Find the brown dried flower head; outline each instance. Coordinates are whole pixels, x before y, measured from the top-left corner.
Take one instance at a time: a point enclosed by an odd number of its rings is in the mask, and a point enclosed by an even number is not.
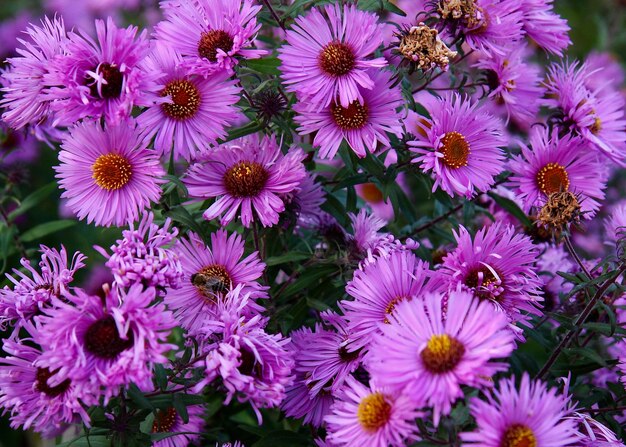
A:
[[[421,21],[418,26],[413,26],[406,32],[401,35],[398,51],[409,61],[416,64],[417,68],[423,70],[427,70],[438,67],[446,71],[451,58],[456,56],[457,52],[450,50],[443,41],[439,38],[437,30],[427,26]]]
[[[537,217],[539,222],[549,228],[557,231],[562,229],[571,223],[577,224],[580,220],[581,214],[581,207],[577,198],[573,193],[565,191],[566,192],[557,192],[550,194],[547,203],[541,209]]]

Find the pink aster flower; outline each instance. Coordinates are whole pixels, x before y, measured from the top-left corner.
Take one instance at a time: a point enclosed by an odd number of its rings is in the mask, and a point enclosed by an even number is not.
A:
[[[55,386],[68,378],[74,382],[102,388],[105,401],[118,393],[121,388],[134,383],[144,391],[152,388],[152,369],[155,364],[164,364],[169,361],[163,354],[177,346],[166,343],[170,330],[175,326],[175,321],[162,303],[154,304],[156,291],[152,288],[145,289],[139,284],[135,284],[125,292],[114,288],[106,291],[104,299],[99,296],[88,295],[80,289],[76,289],[75,294],[65,294],[63,300],[54,299],[55,308],[46,310],[46,316],[41,318],[41,340],[44,353],[35,365],[56,372],[57,379],[48,385]]]
[[[184,433],[178,435],[170,436],[152,443],[152,447],[187,447],[190,443],[194,443],[200,438],[200,434],[203,430],[205,425],[204,415],[205,411],[205,407],[201,405],[192,405],[186,407],[189,420],[185,423],[180,414],[172,407],[165,409],[160,409],[156,411],[151,431],[153,434]]]
[[[382,336],[374,338],[367,364],[373,382],[380,386],[399,391],[403,390],[417,405],[421,403],[433,408],[434,425],[438,425],[440,416],[449,414],[453,403],[464,395],[461,386],[483,387],[491,385],[491,376],[508,368],[507,364],[493,360],[508,357],[514,349],[513,334],[507,327],[508,323],[505,315],[496,311],[489,303],[474,298],[470,292],[464,291],[459,288],[446,294],[429,294],[419,299],[399,303],[388,324],[381,328]]]
[[[365,266],[363,270],[355,271],[353,279],[346,285],[346,292],[355,300],[345,300],[340,303],[345,315],[352,340],[347,347],[348,351],[355,351],[368,348],[371,341],[380,332],[383,325],[390,322],[390,317],[395,311],[396,306],[402,301],[415,299],[420,300],[423,294],[432,290],[432,285],[429,280],[433,276],[426,262],[418,260],[415,255],[408,251],[393,252],[386,258],[380,258],[375,263]]]
[[[368,68],[380,68],[388,64],[384,58],[370,58],[371,54],[383,43],[383,28],[378,22],[378,17],[374,14],[358,10],[355,5],[346,5],[332,4],[324,7],[323,11],[319,8],[314,8],[304,17],[297,17],[291,30],[286,33],[287,44],[279,50],[284,82],[287,86],[287,90],[296,92],[300,101],[305,101],[311,104],[313,112],[319,112],[320,107],[326,109],[332,104],[338,102],[334,109],[355,107],[366,102],[365,91],[377,89],[376,82]]]
[[[551,53],[561,56],[564,51],[571,45],[571,41],[568,35],[570,29],[566,20],[553,11],[553,0],[524,0],[519,3],[523,16],[523,27],[529,37],[542,48]]]
[[[544,383],[539,381],[531,381],[528,375],[524,374],[518,389],[515,384],[515,378],[501,380],[497,389],[486,396],[486,400],[472,398],[470,402],[470,410],[478,426],[474,432],[461,433],[461,437],[465,444],[486,447],[520,447],[528,445],[559,447],[576,444],[576,423],[571,419],[565,417],[570,413],[569,406],[569,399],[565,396],[558,394],[555,388],[548,389]]]
[[[32,266],[28,259],[22,258],[20,262],[28,273],[13,269],[13,275],[6,274],[9,281],[14,285],[13,289],[7,286],[0,290],[0,328],[6,329],[7,323],[15,327],[14,335],[16,335],[21,327],[46,307],[50,306],[53,297],[58,297],[68,291],[68,287],[71,282],[76,271],[85,266],[84,261],[86,257],[79,252],[75,252],[70,261],[64,245],[60,250],[41,245],[39,250],[42,254],[38,269]]]
[[[451,196],[460,195],[470,199],[478,191],[487,191],[494,183],[494,177],[504,170],[504,154],[500,148],[507,145],[502,133],[502,123],[496,118],[482,110],[477,102],[472,104],[470,100],[455,93],[445,96],[427,109],[431,118],[418,121],[417,140],[409,142],[412,151],[421,154],[413,160],[426,172],[431,172],[435,180],[433,191],[440,187]]]
[[[64,125],[70,125],[84,117],[105,118],[107,124],[114,125],[130,117],[134,105],[148,106],[146,94],[155,89],[154,74],[141,69],[139,64],[150,50],[145,31],[137,37],[137,27],[131,26],[125,29],[118,29],[110,17],[107,21],[96,20],[96,41],[86,32],[70,33],[64,54],[54,59],[49,73],[45,77],[45,83],[49,86],[46,91],[46,97],[51,100],[51,108],[56,114],[56,121]]]
[[[414,420],[423,414],[416,410],[414,402],[409,396],[374,386],[367,387],[350,376],[346,381],[346,387],[338,397],[332,407],[332,413],[325,418],[327,425],[327,439],[331,445],[342,446],[393,447],[405,446],[407,441],[414,441],[418,439],[417,432],[417,427]]]
[[[0,407],[10,414],[11,428],[32,429],[47,436],[53,436],[56,431],[65,428],[67,424],[81,422],[89,425],[90,418],[83,406],[98,404],[99,396],[98,389],[67,379],[59,381],[54,379],[57,371],[34,365],[42,355],[40,348],[31,345],[39,343],[40,333],[29,323],[25,327],[29,337],[17,340],[4,340],[2,348],[5,354],[0,360]]]
[[[156,91],[150,98],[153,105],[147,108],[137,119],[140,127],[145,128],[149,136],[154,138],[154,148],[168,157],[173,148],[175,158],[182,157],[188,161],[194,158],[200,149],[207,149],[219,139],[227,136],[225,128],[233,124],[240,115],[235,105],[239,99],[240,88],[236,85],[238,81],[230,79],[226,71],[217,72],[207,78],[193,74],[182,66],[182,58],[176,51],[157,43],[150,54],[143,62],[143,69],[149,72],[158,74],[156,81],[159,85]]]
[[[309,424],[317,428],[321,427],[324,421],[324,417],[330,414],[330,408],[334,401],[332,394],[327,390],[322,390],[317,393],[312,393],[307,384],[307,376],[306,374],[296,370],[294,380],[292,384],[285,389],[285,397],[281,405],[281,410],[289,417],[302,419],[304,424]]]
[[[588,219],[592,218],[598,210],[603,199],[606,179],[604,170],[598,161],[598,155],[589,149],[588,145],[583,139],[567,134],[560,139],[555,131],[551,136],[545,128],[539,128],[530,133],[530,148],[520,143],[522,150],[521,155],[514,158],[509,164],[509,168],[513,173],[510,184],[524,204],[523,210],[528,212],[532,209],[541,208],[547,201],[549,195],[556,192],[569,191],[576,195],[579,199],[582,211]]]
[[[137,228],[132,222],[129,229],[122,232],[123,238],[116,241],[116,245],[111,246],[111,252],[110,256],[102,247],[94,246],[97,251],[107,258],[106,266],[110,268],[115,278],[116,283],[123,287],[127,287],[135,283],[140,283],[147,287],[179,288],[183,275],[181,263],[176,253],[170,247],[176,239],[179,230],[174,226],[170,232],[171,219],[166,219],[162,226],[153,223],[154,215],[149,212],[145,212]]]
[[[286,389],[292,382],[293,355],[288,348],[289,339],[279,334],[268,334],[262,327],[265,322],[258,315],[248,320],[243,316],[239,317],[222,314],[225,326],[221,341],[207,345],[203,349],[208,353],[206,359],[202,361],[206,376],[194,389],[197,393],[206,385],[220,378],[227,395],[225,404],[229,403],[235,396],[239,402],[249,402],[256,414],[260,425],[262,418],[259,408],[270,408],[279,406],[284,398]]]
[[[256,23],[256,15],[262,7],[249,0],[221,0],[215,1],[203,0],[163,1],[161,6],[166,19],[155,26],[155,38],[181,53],[183,60],[183,64],[196,73],[205,76],[217,70],[224,69],[231,73],[233,68],[238,62],[237,57],[252,59],[266,55],[266,51],[253,48],[254,39],[261,25]]]
[[[609,240],[614,241],[623,240],[626,236],[626,201],[612,208],[609,218],[605,219],[605,227],[606,231],[605,234]]]
[[[546,105],[558,109],[557,121],[563,128],[580,136],[599,152],[621,166],[626,166],[626,120],[624,114],[625,103],[624,96],[615,88],[607,83],[597,88],[590,88],[593,84],[588,82],[587,78],[594,76],[597,70],[592,70],[584,64],[566,62],[561,64],[554,64],[549,67],[547,79],[545,83],[547,95]]]
[[[503,105],[507,116],[522,126],[527,127],[536,122],[543,93],[543,89],[540,85],[542,79],[539,67],[526,61],[524,57],[528,50],[525,46],[517,46],[503,55],[495,54],[482,57],[475,66],[486,71],[490,90],[489,96],[495,103]]]
[[[43,92],[45,87],[44,78],[49,72],[51,62],[57,56],[63,54],[67,41],[67,36],[63,20],[56,17],[51,20],[46,16],[42,21],[42,27],[31,25],[26,31],[28,39],[18,39],[22,47],[17,49],[18,56],[7,59],[10,68],[2,74],[5,86],[1,89],[4,95],[0,102],[0,106],[6,108],[1,118],[14,129],[20,129],[28,125],[35,125],[52,119],[49,100],[44,97]]]
[[[292,147],[285,156],[281,151],[280,144],[273,135],[260,138],[255,134],[232,144],[224,145],[205,154],[199,163],[192,165],[185,175],[184,181],[188,189],[190,197],[204,199],[219,197],[202,215],[207,221],[221,216],[220,223],[226,225],[234,220],[240,210],[241,223],[248,228],[257,219],[264,227],[278,224],[280,214],[285,208],[285,202],[280,196],[295,191],[307,174],[302,163],[306,156],[300,148]]]
[[[301,101],[294,106],[294,110],[299,114],[293,119],[301,126],[297,129],[299,134],[304,135],[316,132],[312,145],[319,148],[319,156],[324,159],[332,159],[337,152],[341,143],[345,139],[352,150],[360,157],[366,157],[367,151],[374,152],[378,143],[388,147],[390,143],[387,133],[391,133],[400,138],[403,133],[401,115],[397,110],[404,104],[399,87],[392,87],[391,73],[384,71],[367,71],[372,80],[372,89],[360,89],[361,96],[359,100],[354,100],[345,106],[334,102],[321,107],[307,101]]]
[[[81,220],[86,218],[88,223],[105,226],[115,225],[120,226],[137,219],[140,212],[159,199],[161,192],[160,186],[164,172],[155,153],[146,148],[148,142],[132,120],[116,126],[102,126],[96,122],[81,122],[71,129],[69,137],[64,140],[59,156],[60,165],[55,167],[60,187],[65,190],[61,197],[68,199],[67,205]]]
[[[473,238],[463,226],[454,235],[458,246],[445,257],[439,270],[440,280],[447,282],[452,290],[460,284],[480,299],[488,300],[499,310],[505,313],[511,323],[511,329],[517,332],[518,338],[522,339],[522,328],[515,326],[517,322],[528,325],[529,314],[542,314],[537,308],[541,300],[540,293],[541,281],[537,275],[534,264],[539,252],[528,236],[521,234],[511,225],[504,226],[497,222],[490,226],[479,230]]]
[[[322,212],[321,207],[325,200],[325,193],[321,184],[315,181],[313,173],[307,173],[300,184],[291,194],[290,192],[291,197],[287,206],[288,210],[295,214],[297,221],[297,225],[304,228],[313,228],[319,221]]]
[[[173,311],[180,325],[191,334],[198,334],[208,321],[216,319],[217,315],[216,303],[229,290],[241,285],[241,294],[249,294],[250,300],[246,315],[251,315],[261,311],[262,307],[256,304],[253,300],[267,297],[266,288],[257,282],[266,266],[260,261],[258,253],[254,252],[244,257],[245,242],[238,233],[229,234],[222,229],[211,235],[211,245],[207,247],[199,236],[189,232],[189,240],[180,239],[174,250],[180,260],[184,277],[181,287],[177,290],[168,289],[165,301],[169,309]]]
[[[307,377],[306,382],[312,394],[316,394],[325,390],[335,392],[342,387],[346,378],[360,365],[364,352],[356,351],[349,352],[345,346],[351,338],[349,324],[346,318],[333,313],[326,313],[322,315],[329,327],[327,328],[320,324],[316,325],[314,332],[307,328],[303,328],[293,334],[293,347],[296,365],[296,370],[305,373]],[[314,350],[309,348],[315,346]]]

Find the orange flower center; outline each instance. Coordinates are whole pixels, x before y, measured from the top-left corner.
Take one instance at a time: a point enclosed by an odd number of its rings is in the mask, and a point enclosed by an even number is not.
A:
[[[204,267],[199,271],[191,276],[191,283],[195,286],[199,293],[208,298],[213,298],[216,293],[223,292],[229,289],[232,284],[232,280],[228,272],[223,266],[217,264],[213,264]]]
[[[171,432],[174,425],[176,421],[177,413],[174,408],[170,408],[166,410],[157,410],[154,420],[152,428],[152,433],[158,433]]]
[[[373,183],[365,183],[361,185],[361,195],[366,202],[373,203],[379,203],[383,202],[383,195],[379,188]]]
[[[362,105],[357,101],[353,101],[346,109],[340,105],[335,103],[331,104],[331,112],[333,119],[338,126],[339,127],[344,130],[348,130],[361,129],[367,122],[368,116],[369,114],[367,105]]]
[[[226,190],[231,195],[235,197],[254,197],[258,195],[265,186],[269,177],[268,171],[260,164],[256,162],[245,161],[241,161],[236,164],[226,171],[223,178]]]
[[[536,180],[538,186],[542,192],[549,196],[550,194],[558,192],[567,192],[570,184],[568,174],[565,168],[561,165],[557,163],[548,163],[537,173]]]
[[[447,132],[441,140],[441,145],[440,150],[443,155],[443,160],[444,164],[453,169],[457,169],[464,166],[467,166],[470,152],[470,147],[464,136],[457,132]]]
[[[500,447],[537,447],[537,440],[532,430],[527,426],[520,424],[513,424],[506,430],[500,443]]]
[[[132,165],[124,156],[113,153],[100,155],[92,166],[92,177],[97,185],[103,189],[110,191],[119,189],[128,184],[131,179],[133,172]]]

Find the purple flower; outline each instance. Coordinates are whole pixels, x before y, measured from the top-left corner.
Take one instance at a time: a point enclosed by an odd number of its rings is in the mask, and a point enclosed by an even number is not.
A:
[[[347,319],[334,313],[328,313],[323,316],[330,328],[326,328],[320,324],[316,325],[315,330],[303,328],[291,335],[296,365],[296,371],[306,374],[306,383],[313,395],[327,389],[334,393],[343,386],[345,380],[360,364],[364,353],[357,351],[349,352],[345,345],[352,339]],[[310,348],[315,345],[315,349]]]
[[[539,85],[542,80],[539,67],[526,61],[524,57],[528,50],[525,46],[519,46],[512,49],[503,55],[499,54],[487,55],[479,60],[475,66],[486,71],[490,90],[489,96],[495,103],[504,106],[508,118],[512,118],[515,122],[526,127],[536,122],[543,93],[543,88]]]
[[[480,109],[479,103],[473,103],[455,93],[444,97],[429,108],[430,119],[418,120],[417,140],[408,143],[416,149],[410,149],[421,155],[414,159],[425,172],[431,172],[435,180],[433,191],[440,187],[451,196],[460,195],[470,198],[478,191],[487,191],[494,183],[494,177],[504,170],[504,155],[500,147],[507,146],[502,134],[502,123],[496,118]]]
[[[206,76],[220,69],[224,69],[231,73],[238,62],[237,57],[253,59],[266,55],[266,51],[252,48],[255,36],[261,26],[256,21],[256,15],[262,7],[249,0],[220,0],[216,1],[204,0],[185,0],[181,1],[166,1],[161,4],[165,19],[155,27],[155,38],[182,54],[183,65],[199,75]]]
[[[478,231],[473,239],[467,230],[463,226],[454,235],[458,245],[456,249],[446,255],[438,272],[442,276],[438,279],[447,283],[451,289],[455,289],[459,284],[471,292],[479,299],[488,300],[499,310],[506,313],[513,331],[517,332],[518,338],[522,339],[522,328],[517,327],[515,323],[528,324],[529,314],[542,314],[537,308],[540,297],[541,282],[535,271],[534,263],[539,253],[528,236],[518,233],[512,225],[503,226],[499,222]]]
[[[0,105],[6,109],[2,116],[3,120],[15,129],[20,129],[28,125],[40,124],[48,120],[54,121],[53,115],[51,115],[49,99],[44,97],[43,92],[45,87],[44,78],[49,72],[51,62],[58,56],[64,53],[64,49],[67,43],[67,36],[63,21],[56,17],[51,20],[46,16],[42,21],[42,27],[31,25],[26,31],[28,39],[18,39],[23,48],[16,49],[19,56],[7,59],[10,69],[1,75],[7,84],[2,90],[5,96],[0,100]]]
[[[7,286],[0,290],[0,327],[5,331],[7,323],[16,327],[13,335],[17,335],[20,328],[37,314],[50,305],[53,297],[58,297],[68,291],[68,285],[73,281],[73,277],[76,271],[84,266],[85,256],[78,252],[74,253],[69,263],[66,249],[63,245],[60,250],[41,245],[39,250],[42,254],[38,269],[32,266],[28,259],[22,258],[20,262],[29,274],[13,269],[13,276],[8,274],[6,276],[14,285],[13,289]]]
[[[604,191],[606,179],[604,170],[598,161],[598,155],[589,149],[588,145],[583,139],[569,135],[559,138],[556,131],[550,135],[545,128],[539,127],[530,133],[530,148],[520,143],[522,150],[521,154],[509,162],[509,169],[514,173],[511,177],[510,185],[524,204],[523,209],[527,212],[535,208],[541,208],[547,201],[550,194],[569,190],[579,198],[581,209],[587,219],[591,219],[599,209],[600,203],[604,198]]]
[[[473,397],[470,402],[470,410],[478,426],[477,431],[460,434],[464,443],[486,447],[519,447],[532,445],[558,447],[575,444],[576,425],[572,419],[565,418],[569,413],[568,407],[569,399],[565,396],[558,394],[555,388],[550,389],[542,382],[530,380],[528,374],[524,374],[518,390],[515,384],[515,378],[501,380],[497,389],[491,392],[484,401]]]
[[[355,300],[343,300],[340,304],[347,320],[351,341],[347,347],[350,352],[368,348],[371,341],[381,330],[384,324],[389,324],[391,315],[395,312],[396,306],[401,302],[415,299],[420,300],[423,294],[433,290],[433,284],[429,281],[432,275],[427,263],[417,259],[415,255],[408,251],[392,252],[388,257],[378,259],[375,263],[365,266],[363,270],[355,271],[353,279],[346,285],[346,292]]]
[[[601,153],[622,167],[626,166],[626,120],[624,116],[625,101],[623,95],[608,83],[596,88],[591,88],[588,78],[595,75],[596,70],[589,67],[585,64],[565,62],[561,64],[550,65],[545,83],[547,95],[546,105],[558,109],[559,113],[558,118],[564,129],[579,135]]]
[[[240,115],[235,105],[239,99],[240,88],[236,85],[238,81],[230,79],[226,71],[217,72],[206,78],[193,74],[183,67],[180,55],[175,51],[163,45],[156,44],[152,52],[143,62],[143,70],[158,74],[156,81],[159,85],[155,94],[150,98],[153,105],[147,108],[137,119],[140,126],[146,129],[149,137],[155,137],[154,148],[168,157],[173,148],[175,158],[182,157],[188,161],[194,158],[200,149],[207,149],[220,138],[225,138],[227,134],[225,128],[233,124]]]
[[[520,8],[523,14],[523,27],[529,38],[533,40],[537,45],[551,53],[561,56],[563,52],[571,43],[568,33],[570,29],[566,20],[561,17],[553,11],[553,0],[522,0],[520,3]]]
[[[140,212],[159,199],[161,192],[160,185],[164,172],[155,153],[146,147],[148,142],[132,120],[117,126],[102,126],[96,122],[81,122],[71,129],[69,137],[64,140],[59,156],[60,165],[55,167],[60,187],[65,190],[61,197],[68,199],[67,205],[81,220],[87,217],[87,222],[105,226],[115,225],[120,226],[136,220]]]
[[[247,321],[243,316],[239,317],[223,313],[224,329],[221,341],[209,344],[203,348],[207,354],[206,358],[202,363],[206,377],[194,388],[198,393],[204,386],[220,378],[227,395],[225,402],[227,405],[235,396],[239,402],[249,402],[256,414],[260,425],[262,417],[259,408],[278,407],[284,398],[286,389],[293,381],[292,371],[293,365],[292,353],[288,348],[289,339],[279,334],[268,334],[263,328],[265,321],[258,315]]]
[[[306,135],[316,132],[312,145],[319,148],[319,156],[324,159],[332,159],[345,139],[352,150],[360,157],[365,157],[368,150],[373,153],[378,143],[387,147],[390,143],[387,131],[401,138],[403,132],[401,120],[402,116],[396,110],[404,105],[399,87],[392,87],[391,72],[369,70],[368,73],[372,81],[371,89],[361,89],[359,99],[349,102],[346,106],[333,102],[321,107],[308,101],[301,101],[294,106],[294,110],[299,114],[293,119],[301,126],[297,129],[299,134]]]
[[[346,381],[346,387],[338,397],[332,407],[332,413],[325,418],[327,425],[327,441],[337,446],[400,447],[406,445],[406,441],[413,441],[418,439],[415,418],[422,416],[409,396],[374,386],[367,387],[350,376]]]
[[[281,405],[281,409],[287,417],[296,418],[302,418],[304,424],[309,424],[317,428],[321,427],[324,421],[324,417],[330,413],[330,408],[334,401],[332,394],[329,390],[323,389],[316,393],[311,392],[310,387],[307,383],[307,375],[296,370],[294,381],[290,386],[286,387],[285,393],[285,397]]]
[[[287,44],[279,50],[284,82],[287,86],[287,90],[296,92],[299,100],[311,104],[311,113],[319,113],[321,108],[327,109],[331,104],[340,103],[333,108],[340,110],[339,105],[345,109],[366,103],[365,91],[376,89],[376,81],[368,68],[380,68],[388,64],[384,58],[368,58],[381,44],[383,37],[383,28],[378,22],[378,17],[374,14],[358,10],[356,6],[344,5],[343,10],[339,4],[325,6],[323,10],[314,7],[305,17],[297,17],[293,26],[286,34]]]
[[[4,340],[2,349],[6,354],[0,361],[0,406],[10,413],[11,427],[15,429],[20,427],[26,430],[31,428],[45,436],[51,436],[71,423],[83,422],[88,425],[90,419],[83,405],[93,405],[99,402],[99,389],[68,379],[61,380],[55,379],[56,370],[35,365],[42,355],[41,350],[31,344],[41,342],[39,332],[28,323],[25,328],[29,335],[28,339]]]
[[[614,432],[604,425],[587,414],[574,412],[565,419],[571,419],[577,424],[578,428],[576,435],[578,438],[575,444],[578,447],[623,447],[624,445],[616,436]]]
[[[69,39],[63,54],[52,61],[50,72],[45,77],[47,99],[51,100],[51,106],[56,115],[56,121],[64,125],[70,125],[84,117],[105,118],[108,125],[115,125],[130,117],[134,105],[148,106],[146,94],[155,90],[154,73],[143,70],[138,66],[150,50],[145,31],[137,37],[137,27],[131,26],[125,29],[118,29],[110,17],[106,22],[96,19],[96,41],[85,32],[69,33]]]
[[[325,200],[325,193],[321,184],[316,182],[312,173],[307,173],[297,188],[292,192],[287,208],[297,215],[297,223],[300,227],[307,228],[314,228],[319,221],[322,212],[321,207]]]
[[[66,379],[87,386],[101,386],[105,401],[116,395],[120,388],[135,383],[140,389],[147,390],[152,387],[152,368],[156,363],[164,364],[169,361],[163,354],[177,346],[166,343],[170,330],[176,325],[171,314],[162,303],[154,305],[155,291],[152,287],[145,290],[136,283],[125,292],[115,288],[107,290],[104,298],[88,295],[78,288],[74,294],[65,293],[63,300],[54,299],[56,307],[45,311],[46,316],[41,318],[41,340],[44,353],[35,365],[56,372],[57,380],[48,383],[54,387]]]
[[[464,395],[461,386],[483,387],[491,385],[491,376],[508,368],[506,363],[494,362],[494,358],[507,358],[514,349],[513,334],[507,327],[508,323],[505,315],[496,311],[489,303],[474,298],[470,292],[462,291],[460,287],[445,294],[428,294],[424,297],[400,303],[390,318],[390,324],[382,327],[382,335],[375,337],[367,361],[367,367],[371,374],[373,382],[382,387],[405,392],[419,407],[421,403],[433,407],[434,424],[438,425],[440,416],[449,414],[453,403]]]
[[[264,227],[278,224],[280,214],[286,207],[281,195],[295,191],[307,174],[302,163],[305,155],[300,148],[294,147],[284,156],[274,135],[264,136],[261,140],[256,134],[233,144],[221,146],[205,154],[199,163],[193,164],[187,172],[184,181],[191,197],[202,199],[219,197],[202,215],[207,221],[221,216],[220,221],[221,225],[226,225],[234,220],[240,209],[241,223],[248,229],[254,220],[258,219]]]
[[[611,210],[609,218],[605,220],[606,237],[610,240],[613,241],[623,240],[626,236],[626,202],[622,202]]]
[[[186,433],[178,435],[170,436],[158,441],[153,441],[152,447],[186,447],[191,443],[196,441],[200,438],[200,434],[203,430],[205,425],[204,415],[205,411],[205,407],[201,405],[186,406],[189,420],[186,424],[173,406],[167,409],[160,409],[156,411],[151,431],[153,434]]]
[[[116,241],[118,245],[111,246],[111,256],[102,247],[94,246],[97,251],[107,258],[106,266],[110,268],[115,278],[116,283],[125,288],[136,283],[140,283],[147,287],[174,288],[180,287],[183,276],[182,266],[177,254],[170,248],[178,233],[178,229],[173,226],[172,231],[168,231],[171,224],[171,219],[167,218],[162,227],[153,223],[154,215],[150,212],[145,212],[137,229],[130,222],[130,228],[122,232],[123,238]]]
[[[179,324],[193,335],[200,333],[207,322],[217,318],[217,304],[229,290],[241,285],[241,293],[250,295],[251,301],[247,307],[247,316],[260,312],[263,308],[251,300],[267,297],[266,288],[257,282],[266,266],[260,260],[257,252],[252,253],[244,258],[244,241],[238,233],[229,234],[222,229],[211,235],[211,247],[206,246],[198,235],[189,232],[189,240],[181,239],[174,249],[180,260],[184,276],[182,285],[178,290],[168,289],[165,301],[169,309],[174,312]]]

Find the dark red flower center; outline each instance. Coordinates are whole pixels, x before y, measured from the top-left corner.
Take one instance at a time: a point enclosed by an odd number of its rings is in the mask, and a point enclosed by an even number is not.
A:
[[[121,155],[111,153],[107,153],[99,156],[92,166],[92,177],[97,185],[103,189],[110,191],[119,189],[126,185],[131,179],[133,172],[132,166],[128,159]]]
[[[132,331],[130,331],[126,340],[121,338],[114,319],[111,315],[95,321],[86,331],[84,341],[86,350],[97,357],[110,360],[118,357],[120,353],[132,347],[134,343],[134,337]]]
[[[440,150],[443,155],[443,163],[452,169],[456,169],[467,165],[470,152],[470,147],[464,136],[457,132],[447,132],[441,140],[441,145]]]
[[[157,409],[155,416],[152,428],[152,433],[160,433],[171,432],[175,424],[177,417],[177,413],[174,408],[170,408],[166,410]]]
[[[100,89],[98,89],[98,84],[92,76],[88,75],[86,82],[89,86],[91,96],[103,99],[117,98],[121,95],[123,83],[123,75],[116,66],[108,63],[101,64],[93,70],[106,81],[106,84],[102,83]]]
[[[540,190],[549,196],[550,194],[560,192],[567,192],[570,184],[568,174],[565,167],[557,163],[548,163],[536,174],[536,183]]]
[[[194,117],[200,106],[201,100],[200,93],[197,87],[191,81],[182,79],[169,82],[161,93],[161,96],[169,96],[172,102],[161,104],[162,109],[166,115],[173,119],[180,120],[184,120]]]
[[[220,49],[226,53],[233,49],[234,42],[233,38],[230,34],[223,30],[209,30],[202,33],[198,45],[198,54],[212,62],[216,62],[218,49]]]
[[[232,280],[228,272],[223,266],[217,264],[213,264],[204,267],[199,271],[191,276],[191,281],[201,295],[212,299],[216,293],[223,292],[229,289],[232,284]]]
[[[359,350],[353,351],[348,351],[345,346],[341,346],[338,351],[340,359],[344,362],[347,363],[351,362],[357,359],[359,355]]]
[[[223,179],[225,188],[230,195],[234,197],[255,197],[263,190],[269,178],[269,173],[260,163],[248,161],[240,161],[225,172]]]
[[[532,430],[527,426],[520,424],[512,424],[505,432],[500,443],[500,447],[537,447],[537,440]]]
[[[365,397],[360,401],[357,410],[357,417],[359,422],[364,429],[369,432],[375,432],[388,423],[391,417],[392,407],[391,405],[387,400],[384,394],[376,392]]]
[[[336,77],[344,75],[350,72],[354,68],[356,60],[353,50],[346,44],[339,42],[331,42],[323,48],[318,57],[319,64],[322,70],[331,76]]]
[[[446,334],[440,335],[433,335],[429,340],[425,349],[419,354],[422,360],[426,369],[432,373],[441,374],[453,370],[461,360],[465,352],[465,349],[462,343],[453,337]]]
[[[350,130],[361,129],[367,122],[369,114],[367,105],[362,105],[357,101],[353,101],[346,109],[340,105],[335,103],[331,104],[331,112],[333,119],[337,125],[339,127],[344,130]]]
[[[249,351],[248,349],[242,348],[240,351],[240,357],[241,363],[238,369],[240,373],[247,376],[260,377],[262,376],[262,365],[258,363],[256,357],[253,352]]]
[[[56,372],[52,372],[47,368],[37,368],[36,375],[36,380],[35,389],[40,392],[42,392],[48,396],[52,398],[57,397],[65,393],[69,388],[71,384],[70,378],[65,380],[59,384],[53,387],[48,385],[48,381]]]

